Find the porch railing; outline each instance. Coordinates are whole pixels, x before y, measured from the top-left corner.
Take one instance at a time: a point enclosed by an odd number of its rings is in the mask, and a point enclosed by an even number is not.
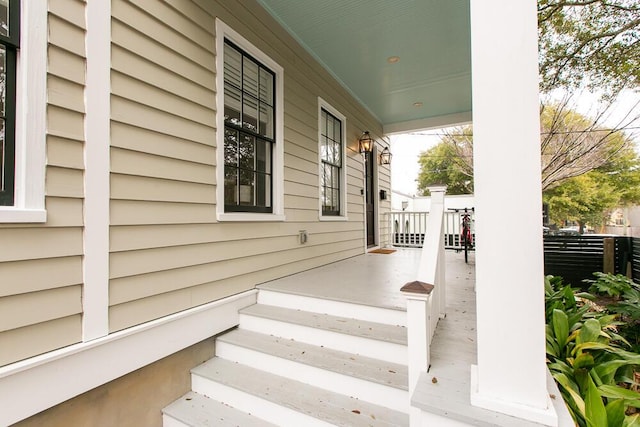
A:
[[[429,212],[406,212],[391,212],[387,214],[391,235],[392,245],[399,247],[422,247],[426,234]],[[459,250],[463,249],[460,238],[462,229],[462,211],[457,212],[453,211],[444,211],[442,233],[444,241],[445,249],[452,249]],[[471,216],[472,232],[473,235],[473,212],[470,211]]]
[[[445,290],[445,244],[442,238],[445,221],[444,202],[445,186],[434,186],[429,188],[433,198],[430,215],[425,215],[422,250],[417,276],[417,280],[404,285],[401,290],[407,299],[408,353],[409,395],[412,395],[418,381],[420,373],[428,370],[430,357],[430,345],[439,319],[445,316],[446,299]]]

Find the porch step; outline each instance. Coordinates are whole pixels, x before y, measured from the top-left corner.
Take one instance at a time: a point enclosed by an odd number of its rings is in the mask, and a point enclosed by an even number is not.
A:
[[[389,408],[405,412],[409,411],[408,378],[407,366],[332,349],[308,344],[292,340],[241,329],[236,329],[216,339],[216,355],[227,360],[261,367],[271,373],[300,381],[332,391],[355,396],[367,401],[377,403]]]
[[[269,335],[275,335],[314,345],[327,347],[351,353],[370,356],[393,363],[407,365],[407,336],[405,327],[325,314],[304,311],[262,304],[256,304],[240,311],[240,328]]]
[[[409,426],[408,415],[403,413],[330,391],[288,378],[287,378],[217,357],[192,370],[192,386],[194,391],[206,396],[216,397],[228,405],[271,423],[283,426],[325,426],[329,425],[346,426]]]
[[[218,401],[206,397],[200,394],[194,392],[190,392],[168,406],[163,411],[163,427],[203,427],[207,426],[230,427],[235,427],[239,426],[248,427],[276,427],[276,424],[272,424],[244,412],[238,410]]]
[[[340,317],[358,318],[362,320],[391,325],[406,326],[406,310],[398,308],[380,307],[360,304],[349,301],[322,298],[302,293],[297,293],[293,290],[284,291],[273,288],[273,285],[266,284],[258,286],[259,291],[258,298],[258,304],[301,310],[309,312],[328,314]]]

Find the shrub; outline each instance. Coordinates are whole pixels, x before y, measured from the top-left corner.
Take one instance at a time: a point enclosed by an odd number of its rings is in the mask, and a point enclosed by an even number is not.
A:
[[[640,426],[640,414],[635,414],[636,408],[640,408],[640,394],[635,389],[639,386],[635,382],[636,373],[640,370],[640,355],[626,350],[621,346],[627,346],[626,340],[615,332],[620,324],[616,319],[617,315],[593,311],[586,302],[593,299],[592,294],[578,293],[568,285],[563,284],[561,279],[549,276],[545,280],[546,312],[547,317],[546,340],[548,366],[577,425],[585,427],[615,427]]]

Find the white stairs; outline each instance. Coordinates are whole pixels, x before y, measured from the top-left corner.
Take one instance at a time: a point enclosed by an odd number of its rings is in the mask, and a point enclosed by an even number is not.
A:
[[[163,409],[164,427],[237,426],[409,426],[409,401],[407,379],[407,358],[405,313],[381,308],[331,301],[261,289],[258,296],[258,303],[240,311],[240,325],[216,338],[216,357],[192,370],[192,391]]]

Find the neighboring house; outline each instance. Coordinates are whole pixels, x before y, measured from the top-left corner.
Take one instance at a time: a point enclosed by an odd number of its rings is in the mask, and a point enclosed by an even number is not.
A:
[[[387,134],[470,122],[473,83],[476,231],[483,246],[477,246],[479,339],[475,397],[477,405],[527,417],[548,410],[542,316],[542,267],[539,174],[535,2],[506,0],[413,2],[345,2],[339,16],[310,13],[309,7],[325,5],[317,0],[279,6],[279,1],[174,0],[0,0],[0,54],[4,59],[5,96],[3,100],[0,217],[0,424],[9,424],[40,413],[23,425],[72,425],[73,415],[90,411],[113,420],[124,413],[131,425],[146,425],[145,412],[155,410],[188,390],[188,370],[213,355],[213,336],[237,324],[237,310],[256,301],[252,289],[260,283],[364,253],[370,247],[389,243],[384,213],[391,210],[390,199],[378,196],[391,190],[389,167],[378,163],[376,154],[388,145]],[[332,35],[328,22],[349,31],[339,42],[310,44],[288,32],[294,23]],[[390,81],[393,53],[403,47],[412,48],[398,61],[413,65],[415,81]],[[371,68],[347,66],[349,72],[362,73],[363,88],[339,80],[344,71],[328,66],[348,63],[351,55],[373,62]],[[393,39],[382,26],[407,16],[420,19],[420,25],[403,26],[403,35],[417,43],[384,44]],[[376,143],[372,152],[360,155],[357,140],[368,130]],[[317,51],[341,51],[342,61],[320,65]],[[519,215],[504,219],[503,194],[514,195],[508,204]],[[521,160],[516,164],[493,164],[508,151]],[[517,233],[492,233],[498,228],[521,230]],[[387,97],[365,98],[382,89]],[[49,409],[72,398],[68,405]]]
[[[635,237],[640,237],[640,206],[632,206],[628,207],[617,208],[612,211],[609,217],[609,220],[603,229],[604,233]]]

